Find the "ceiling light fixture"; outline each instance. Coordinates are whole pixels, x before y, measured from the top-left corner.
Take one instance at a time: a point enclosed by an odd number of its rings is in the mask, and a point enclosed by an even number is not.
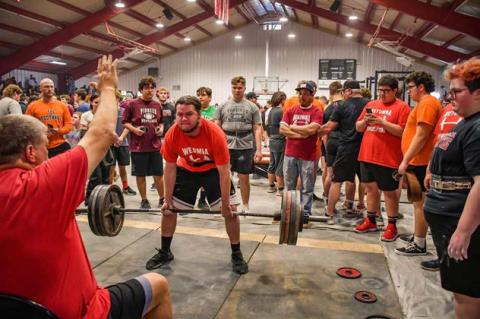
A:
[[[185,37],[184,40],[186,42],[190,42],[191,40],[191,38],[187,37]]]
[[[284,17],[282,17],[278,20],[281,22],[288,22],[288,18]]]
[[[220,19],[218,19],[214,22],[219,25],[224,24],[224,21]]]
[[[125,8],[125,4],[120,0],[115,3],[115,7],[120,8]]]
[[[163,28],[164,26],[164,24],[159,22],[158,24],[157,22],[155,26],[158,28]]]
[[[194,3],[192,2],[196,2],[196,0],[187,0],[187,2]]]
[[[351,32],[347,32],[346,34],[345,32],[345,37],[349,38],[353,37],[353,33]]]
[[[354,15],[350,15],[349,18],[349,20],[352,21],[358,20],[358,16],[357,16],[353,14]]]
[[[59,61],[53,60],[55,61],[51,61],[50,64],[61,65],[67,65],[67,63],[60,61]]]
[[[288,38],[294,38],[297,36],[295,34],[291,33],[289,35],[288,33]]]
[[[237,40],[241,40],[242,39],[242,35],[238,34],[237,35],[236,34],[234,38]]]

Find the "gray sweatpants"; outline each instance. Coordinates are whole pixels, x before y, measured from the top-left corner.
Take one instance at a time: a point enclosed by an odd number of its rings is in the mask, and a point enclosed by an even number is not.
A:
[[[300,176],[302,186],[301,197],[301,201],[304,207],[304,212],[305,216],[311,215],[311,212],[313,200],[313,196],[315,181],[315,161],[309,161],[303,160],[285,155],[284,158],[284,166],[283,164],[285,186],[287,190],[296,190],[297,180]]]

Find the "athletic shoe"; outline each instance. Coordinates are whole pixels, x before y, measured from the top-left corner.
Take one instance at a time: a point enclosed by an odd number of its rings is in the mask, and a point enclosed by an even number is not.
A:
[[[440,266],[440,262],[438,258],[437,259],[426,261],[421,262],[420,264],[422,269],[432,271],[439,271]]]
[[[391,242],[396,240],[398,236],[398,234],[396,226],[393,224],[388,224],[381,238],[382,241]]]
[[[276,187],[274,186],[269,186],[267,190],[267,193],[275,193],[276,191]]]
[[[351,209],[347,209],[345,213],[342,216],[342,218],[349,219],[353,219],[361,217],[363,217],[363,214],[355,211]]]
[[[146,268],[147,270],[151,270],[159,268],[168,263],[174,259],[174,255],[170,251],[166,251],[161,249],[155,249],[159,252],[152,257],[148,260],[146,264]]]
[[[377,215],[376,218],[376,223],[378,227],[384,227],[384,224],[385,226],[384,220],[382,216]]]
[[[276,195],[277,196],[282,197],[283,195],[283,191],[277,190]]]
[[[403,219],[404,217],[404,215],[403,214],[399,212],[397,218],[398,219]]]
[[[367,218],[365,218],[362,224],[359,225],[355,227],[354,231],[360,233],[373,232],[378,231],[377,225],[373,223]]]
[[[334,225],[335,223],[333,214],[332,216],[326,215],[328,219],[327,219],[326,223],[328,224],[326,225]]]
[[[198,204],[198,208],[201,209],[205,209],[205,210],[210,208],[207,202],[205,201],[201,201],[199,200]]]
[[[155,183],[153,183],[150,188],[150,190],[154,191],[157,190]]]
[[[410,242],[407,246],[395,249],[395,253],[405,256],[422,256],[427,254],[426,248],[419,247],[415,242]]]
[[[140,208],[143,209],[151,209],[151,206],[148,200],[149,199],[144,199],[141,201],[141,205]]]
[[[414,240],[414,235],[412,234],[403,234],[399,236],[399,239],[405,243],[408,244],[413,242]]]
[[[123,194],[128,195],[132,195],[132,196],[137,194],[136,191],[135,191],[129,186],[127,186],[127,187],[123,189]]]
[[[323,201],[323,198],[319,197],[314,193],[313,194],[313,200],[320,201],[324,202]]]
[[[365,205],[361,204],[357,204],[357,205],[355,209],[358,213],[362,213],[362,215],[365,210],[366,212],[366,208]]]
[[[232,268],[233,272],[234,272],[241,275],[248,273],[248,265],[245,261],[241,252],[242,251],[238,251],[236,252],[232,252],[231,258]]]

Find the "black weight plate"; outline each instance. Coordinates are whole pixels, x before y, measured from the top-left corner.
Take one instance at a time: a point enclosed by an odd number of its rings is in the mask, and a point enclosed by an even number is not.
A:
[[[336,272],[340,277],[348,279],[355,279],[361,277],[361,272],[358,270],[354,268],[350,267],[341,267]]]
[[[111,185],[108,189],[104,201],[102,214],[103,220],[102,224],[104,235],[112,237],[118,235],[122,228],[124,220],[124,212],[118,209],[113,208],[124,208],[124,201],[121,189],[116,185]]]
[[[377,300],[377,298],[375,294],[371,292],[367,291],[358,291],[354,294],[354,298],[359,301],[365,303],[375,303]]]
[[[281,209],[281,214],[279,226],[279,244],[284,244],[285,242],[285,236],[286,238],[285,230],[286,210],[286,200],[287,196],[285,191],[282,196]]]
[[[98,199],[97,199],[99,188],[100,190],[99,186],[98,186],[93,189],[93,190],[90,195],[88,201],[88,217],[89,225],[91,230],[95,235],[100,236],[97,226],[95,214],[96,212],[96,206],[98,203]]]
[[[95,206],[95,218],[96,226],[98,230],[99,236],[108,236],[105,232],[104,221],[103,214],[104,216],[104,205],[105,201],[108,191],[108,185],[100,185],[96,187],[98,187],[97,202]]]
[[[288,227],[288,235],[287,244],[290,245],[296,245],[296,241],[298,233],[297,216],[298,213],[296,208],[297,208],[295,204],[296,197],[294,191],[288,191],[287,194],[288,198],[287,199],[287,205],[289,206],[290,216],[289,222],[287,223]]]

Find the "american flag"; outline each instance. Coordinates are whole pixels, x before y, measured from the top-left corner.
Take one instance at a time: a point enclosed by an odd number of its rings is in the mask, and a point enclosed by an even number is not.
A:
[[[219,18],[217,19],[223,20],[225,24],[228,24],[229,16],[229,0],[215,0],[215,15]]]

